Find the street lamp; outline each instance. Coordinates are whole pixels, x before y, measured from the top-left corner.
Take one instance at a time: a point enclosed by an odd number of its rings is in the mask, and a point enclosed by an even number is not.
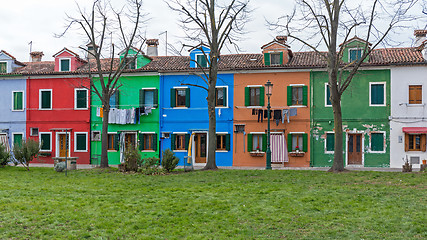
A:
[[[268,99],[267,112],[267,122],[268,126],[267,133],[267,141],[266,160],[266,170],[270,170],[272,169],[271,164],[271,158],[270,139],[270,119],[271,113],[270,98],[272,94],[272,92],[273,84],[268,80],[266,84],[265,83],[266,94]]]

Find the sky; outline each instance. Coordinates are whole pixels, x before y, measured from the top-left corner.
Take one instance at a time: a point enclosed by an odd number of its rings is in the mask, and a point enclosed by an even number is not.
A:
[[[49,61],[53,59],[53,55],[66,47],[84,56],[84,53],[77,47],[85,45],[85,39],[75,32],[68,32],[64,37],[58,38],[54,36],[63,32],[67,25],[66,14],[77,16],[77,3],[83,8],[91,6],[92,0],[2,0],[0,11],[0,28],[2,32],[0,39],[0,49],[8,52],[22,62],[29,61],[30,43],[32,51],[43,51],[44,55],[43,60]],[[292,11],[294,4],[294,0],[251,0],[250,7],[253,11],[251,15],[251,19],[246,26],[246,33],[239,44],[242,53],[261,53],[260,47],[273,40],[276,35],[285,35],[282,33],[270,30],[265,19],[274,20],[283,15]],[[159,48],[159,55],[165,55],[166,30],[168,37],[167,42],[174,45],[177,49],[181,49],[180,42],[186,42],[178,25],[179,18],[178,14],[169,9],[166,3],[161,0],[144,0],[143,5],[143,11],[149,14],[149,21],[143,27],[142,31],[146,33],[146,38],[158,38],[160,43]],[[407,47],[412,44],[414,28],[420,28],[423,23],[414,23],[414,27],[406,30],[397,36]],[[125,2],[124,0],[111,0],[115,6],[119,6]],[[301,46],[296,44],[291,46],[292,51],[299,51]]]

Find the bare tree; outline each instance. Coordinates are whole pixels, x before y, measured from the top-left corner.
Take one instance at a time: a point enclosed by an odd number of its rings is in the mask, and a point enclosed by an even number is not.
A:
[[[341,97],[368,56],[380,44],[386,44],[393,40],[387,37],[395,30],[403,26],[408,21],[414,19],[407,15],[408,10],[413,7],[417,0],[382,0],[364,1],[330,0],[299,0],[296,7],[291,15],[282,17],[276,22],[270,24],[276,29],[281,29],[286,31],[289,37],[301,43],[318,54],[327,64],[328,80],[334,117],[335,143],[335,151],[333,165],[329,171],[339,172],[344,170],[343,153],[343,136],[341,102]],[[365,42],[361,57],[349,63],[345,63],[341,60],[345,49],[345,44],[338,45],[340,40],[344,43],[348,41],[351,35],[357,31]],[[321,47],[326,47],[327,52],[320,52]]]
[[[78,5],[78,10],[79,16],[75,17],[68,16],[69,23],[66,29],[60,36],[62,36],[75,25],[77,26],[89,43],[93,50],[81,47],[87,54],[90,59],[85,69],[89,75],[91,91],[99,97],[103,106],[102,142],[101,159],[100,167],[104,168],[109,167],[108,162],[108,123],[110,108],[110,97],[121,87],[120,78],[123,72],[132,61],[133,63],[145,41],[139,31],[145,16],[142,12],[142,0],[127,0],[127,5],[119,10],[114,9],[109,0],[95,0],[92,5],[91,11],[87,13]],[[116,45],[120,47],[124,52],[123,61],[114,58],[116,51]],[[103,58],[103,53],[106,52],[107,47],[110,47],[109,54],[109,58]],[[130,48],[136,50],[137,54],[128,55]],[[112,43],[114,38],[117,42],[117,44]],[[100,87],[95,84],[98,80]],[[140,46],[134,49],[133,45]]]
[[[204,81],[205,85],[183,84],[204,88],[207,92],[207,98],[209,121],[209,132],[208,147],[207,162],[204,170],[210,170],[217,169],[215,156],[216,142],[216,137],[211,137],[216,135],[215,91],[218,71],[218,62],[220,58],[220,54],[223,47],[229,44],[238,48],[236,42],[243,32],[243,28],[247,20],[249,0],[241,0],[221,1],[226,3],[220,4],[214,0],[174,0],[173,3],[167,3],[171,9],[180,13],[182,17],[181,26],[189,40],[197,44],[191,46],[194,47],[201,43],[206,44],[210,50],[209,54],[205,52],[201,46],[200,47],[208,64],[208,68],[203,68],[195,61],[200,70],[197,74]]]

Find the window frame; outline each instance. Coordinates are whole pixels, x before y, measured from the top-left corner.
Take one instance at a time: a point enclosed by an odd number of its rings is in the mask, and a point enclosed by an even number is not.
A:
[[[0,73],[8,73],[8,61],[0,61],[0,64],[4,63],[5,65],[5,71],[3,72],[0,71]],[[1,66],[0,69],[1,71]]]
[[[119,133],[115,132],[108,132],[107,135],[108,133],[107,139],[108,137],[107,146],[107,152],[117,152],[120,150],[116,150],[114,147],[115,143],[115,136]],[[110,136],[112,136],[112,142],[110,140]],[[111,149],[110,147],[110,143],[113,143],[111,145]],[[102,140],[102,137],[101,138]]]
[[[101,131],[99,130],[95,130],[91,131],[91,141],[101,141]],[[99,136],[99,138],[97,137],[95,136]]]
[[[282,65],[281,56],[281,54],[284,54],[281,52],[271,52],[269,53],[270,55],[269,54],[270,62],[270,66],[277,66]],[[273,63],[272,59],[273,60],[272,56],[274,55],[277,55],[278,57],[278,63]]]
[[[369,135],[369,152],[372,153],[386,153],[386,144],[384,144],[386,137],[386,131],[371,131]],[[373,151],[372,148],[372,134],[382,134],[383,136],[383,150],[381,151]]]
[[[74,132],[74,152],[88,152],[88,132]],[[78,140],[77,136],[78,134],[82,134],[83,135],[84,133],[85,137],[85,150],[77,150]]]
[[[188,95],[187,97],[187,91],[188,87],[173,87],[173,89],[175,92],[175,100],[174,98],[175,106],[172,108],[189,108],[186,105]],[[184,105],[179,105],[177,104],[178,96],[178,90],[182,90],[185,91],[185,101]]]
[[[88,110],[89,108],[89,93],[88,89],[84,88],[75,88],[74,91],[74,110]],[[77,103],[78,99],[77,98],[77,92],[80,91],[86,91],[86,107],[84,108],[78,108]]]
[[[227,132],[217,132],[215,137],[217,138],[217,146],[215,147],[215,151],[218,152],[227,152],[230,150],[227,150],[227,135],[229,135],[229,133]],[[218,137],[221,136],[221,139],[222,145],[220,149],[217,148],[218,144]],[[230,137],[231,139],[231,134]],[[229,144],[231,144],[230,142]]]
[[[175,142],[172,144],[176,145],[174,147],[174,151],[182,151],[186,152],[188,150],[184,149],[186,148],[185,143],[185,135],[189,133],[173,133],[175,136]],[[178,137],[183,139],[180,141],[182,142],[181,147],[183,146],[183,148],[178,148],[177,146],[178,140],[177,142]],[[190,140],[191,142],[191,139]]]
[[[52,132],[40,132],[39,130],[39,136],[40,148],[40,152],[52,152]],[[42,134],[47,135],[49,135],[50,144],[49,145],[49,149],[42,149],[42,140],[41,136]]]
[[[39,89],[39,110],[52,110],[53,104],[53,90],[51,89]],[[42,108],[42,92],[50,92],[50,108]]]
[[[39,128],[37,127],[30,127],[30,136],[39,136]],[[37,129],[37,134],[34,133],[35,129]]]
[[[206,58],[205,56],[206,55],[202,53],[199,53],[195,54],[195,63],[196,67],[201,68],[208,68],[209,66],[209,55],[211,54],[207,54]],[[203,56],[205,58],[206,62],[206,66],[203,66],[199,63],[198,58],[199,56]]]
[[[15,112],[20,112],[24,111],[25,108],[24,103],[25,103],[24,98],[25,94],[23,90],[18,90],[20,91],[12,91],[12,111]],[[16,93],[22,93],[22,100],[21,98],[22,109],[14,109],[15,101],[14,93],[15,94]]]
[[[330,94],[330,91],[329,84],[327,81],[325,84],[325,107],[332,107],[332,100],[331,102],[330,100],[331,104],[329,106],[328,104],[328,100],[327,96],[328,90]]]
[[[228,86],[216,86],[215,89],[215,108],[228,108]],[[217,100],[217,90],[218,88],[222,88],[223,90],[223,98],[224,104],[222,105],[218,105],[217,102],[218,98]],[[225,102],[224,100],[225,98]]]
[[[289,132],[288,135],[287,143],[289,144],[289,134],[292,137],[290,142],[291,146],[292,146],[291,151],[289,151],[289,147],[287,152],[295,152],[296,150],[297,149],[293,149],[293,135],[301,135],[302,141],[302,146],[296,145],[299,147],[299,151],[305,153],[309,151],[308,147],[309,143],[308,138],[310,137],[308,133],[304,132]],[[304,135],[306,135],[306,140],[304,139]],[[306,148],[306,151],[303,150]]]
[[[157,108],[159,104],[155,104],[155,102],[156,102],[154,98],[155,96],[154,92],[157,90],[158,92],[157,88],[153,87],[149,87],[147,88],[143,88],[139,89],[144,91],[144,104],[145,102],[145,91],[152,91],[153,93],[153,106],[151,106],[152,109],[156,109]]]
[[[71,71],[71,58],[60,58],[59,61],[59,71],[62,72],[66,72]],[[67,60],[69,64],[68,65],[68,70],[66,70],[66,71],[62,69],[62,61],[65,61],[63,60]]]
[[[306,107],[310,106],[309,105],[309,90],[307,85],[303,84],[289,84],[286,88],[286,94],[287,92],[286,100],[287,106],[295,108]],[[300,105],[294,105],[293,102],[293,97],[292,92],[293,94],[293,88],[295,88],[296,87],[301,87],[302,89],[302,104]],[[306,98],[304,98],[304,95],[306,95]]]
[[[420,106],[424,105],[423,102],[423,84],[421,83],[417,84],[408,84],[408,105],[411,106]],[[410,103],[410,90],[411,86],[413,87],[417,86],[421,86],[421,103]]]
[[[325,146],[324,150],[325,148],[325,154],[333,154],[335,153],[334,149],[333,151],[328,151],[327,145],[327,141],[328,137],[327,136],[328,134],[332,134],[335,135],[335,132],[333,131],[327,131],[323,132],[325,133],[325,138],[324,145],[325,143],[324,148]]]
[[[254,146],[255,137],[259,138],[258,139],[258,144],[257,144],[259,148],[259,152],[263,153],[266,151],[263,151],[263,139],[266,134],[265,132],[250,132],[249,134],[253,135],[252,136],[252,144],[251,142],[252,148],[252,152],[256,152],[258,150]],[[259,141],[260,140],[262,141]]]
[[[360,51],[360,57],[364,56],[363,55],[363,48],[353,47],[355,48],[349,48],[348,51],[348,62],[350,63],[354,61],[356,62],[361,58],[354,59],[356,60],[351,61],[351,51],[355,51],[356,50]]]
[[[153,139],[156,134],[157,136],[157,133],[155,132],[140,132],[139,135],[142,135],[144,139],[144,141],[142,142],[146,143],[146,139],[145,138],[146,136],[150,136],[149,138],[149,142],[151,146],[151,148],[150,149],[146,149],[144,144],[141,150],[141,147],[140,148],[141,153],[142,152],[154,152],[157,150],[154,150]],[[141,146],[141,142],[139,140],[141,138],[138,138],[138,144]],[[157,146],[156,147],[157,149]]]
[[[17,135],[21,135],[21,144],[24,140],[24,133],[22,132],[13,132],[12,135],[12,142],[11,140],[12,149],[13,149],[15,141],[15,136]]]
[[[369,106],[377,107],[381,107],[386,106],[387,102],[386,87],[386,82],[369,82]],[[372,104],[372,85],[380,85],[382,84],[383,86],[383,104]]]

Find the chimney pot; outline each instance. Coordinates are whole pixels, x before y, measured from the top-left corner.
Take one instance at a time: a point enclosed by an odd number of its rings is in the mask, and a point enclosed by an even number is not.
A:
[[[38,51],[34,51],[30,53],[30,55],[33,63],[34,62],[41,62],[42,56],[44,56],[43,52]]]
[[[146,44],[147,42],[147,55],[150,56],[158,56],[158,50],[159,40],[157,39],[147,39]]]
[[[276,40],[281,43],[284,44],[286,44],[287,38],[287,36],[276,36]]]

